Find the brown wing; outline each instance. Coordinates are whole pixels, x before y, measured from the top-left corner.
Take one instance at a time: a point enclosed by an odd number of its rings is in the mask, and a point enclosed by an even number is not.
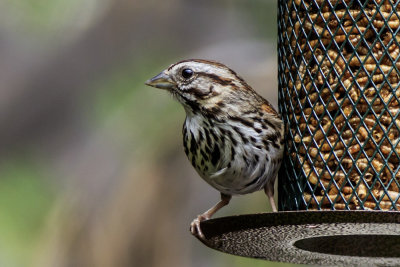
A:
[[[276,115],[280,115],[278,113],[268,101],[266,101],[261,105],[261,109],[267,112],[268,113]]]

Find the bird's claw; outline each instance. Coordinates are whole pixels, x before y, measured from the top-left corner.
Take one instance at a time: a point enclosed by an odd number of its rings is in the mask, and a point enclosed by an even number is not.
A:
[[[203,240],[205,240],[205,237],[202,231],[200,226],[201,222],[209,219],[209,217],[203,214],[202,215],[198,215],[197,218],[196,218],[192,221],[190,226],[190,230],[192,234],[193,235]]]

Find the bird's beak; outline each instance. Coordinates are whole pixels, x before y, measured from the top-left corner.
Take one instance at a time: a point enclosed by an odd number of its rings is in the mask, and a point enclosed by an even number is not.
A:
[[[162,89],[168,89],[166,90],[172,89],[175,85],[170,76],[163,71],[161,73],[150,79],[145,82],[146,85]]]

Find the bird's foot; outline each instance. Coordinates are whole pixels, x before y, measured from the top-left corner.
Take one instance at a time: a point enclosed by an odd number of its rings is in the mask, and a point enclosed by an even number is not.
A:
[[[203,240],[205,239],[205,237],[201,229],[200,224],[201,222],[209,219],[211,217],[206,214],[201,214],[203,215],[198,215],[197,218],[196,218],[192,221],[190,226],[190,230],[192,234],[193,235]]]

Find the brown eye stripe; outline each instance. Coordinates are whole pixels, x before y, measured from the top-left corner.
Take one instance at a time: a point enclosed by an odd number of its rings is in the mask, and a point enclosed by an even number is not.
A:
[[[220,76],[214,74],[203,72],[197,72],[197,75],[202,76],[208,77],[209,78],[215,83],[225,86],[229,85],[234,86],[236,86],[232,79],[226,78],[224,78]]]

